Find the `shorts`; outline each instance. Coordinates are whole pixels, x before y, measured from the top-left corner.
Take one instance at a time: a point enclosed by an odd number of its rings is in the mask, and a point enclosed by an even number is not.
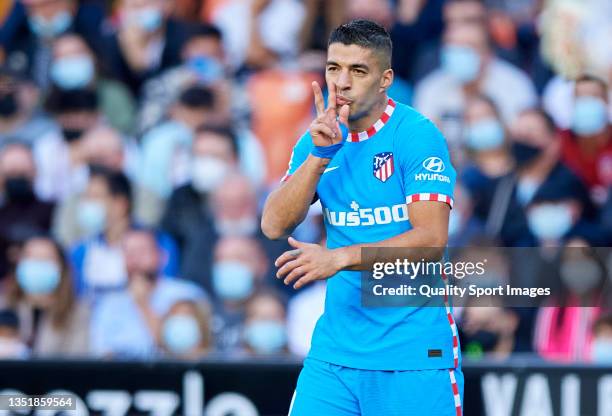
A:
[[[289,416],[458,416],[462,415],[464,379],[461,369],[389,371],[355,369],[337,365],[311,358],[307,358],[298,379],[296,388],[289,410]]]

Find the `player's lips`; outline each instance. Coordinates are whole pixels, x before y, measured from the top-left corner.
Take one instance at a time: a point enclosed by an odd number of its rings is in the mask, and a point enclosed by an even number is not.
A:
[[[352,100],[350,100],[344,97],[336,97],[336,103],[338,106],[349,105],[352,103]]]

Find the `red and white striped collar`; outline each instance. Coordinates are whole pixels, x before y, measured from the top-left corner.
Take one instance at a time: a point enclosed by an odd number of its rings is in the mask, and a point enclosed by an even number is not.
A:
[[[370,138],[380,130],[386,123],[390,118],[394,111],[396,103],[389,97],[386,108],[381,116],[371,127],[364,131],[358,132],[350,132],[346,142],[360,142],[366,140]]]

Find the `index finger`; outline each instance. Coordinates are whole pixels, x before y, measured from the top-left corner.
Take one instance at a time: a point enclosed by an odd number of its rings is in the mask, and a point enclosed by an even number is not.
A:
[[[315,106],[317,114],[317,116],[321,116],[325,111],[325,105],[323,96],[322,91],[318,83],[319,82],[313,81],[312,83],[312,87],[314,95]]]

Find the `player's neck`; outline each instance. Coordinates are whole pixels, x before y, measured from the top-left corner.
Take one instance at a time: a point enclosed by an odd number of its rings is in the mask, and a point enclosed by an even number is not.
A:
[[[371,127],[376,121],[380,119],[385,110],[387,105],[388,99],[387,95],[385,93],[378,102],[373,105],[369,111],[363,114],[363,116],[353,120],[349,119],[349,129],[354,132],[359,132],[364,131]]]

